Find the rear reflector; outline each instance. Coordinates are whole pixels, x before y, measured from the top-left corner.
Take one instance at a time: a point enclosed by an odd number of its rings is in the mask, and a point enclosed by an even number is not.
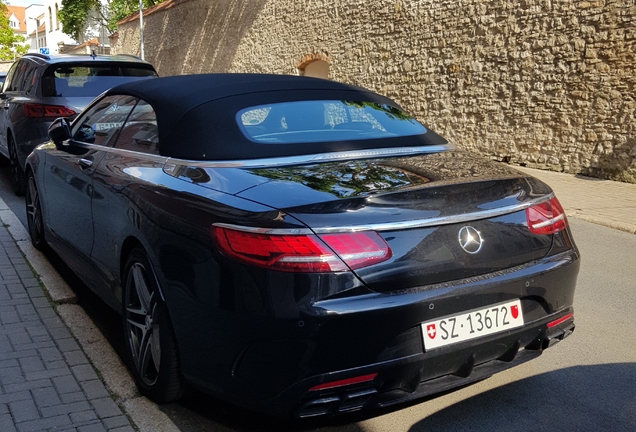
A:
[[[551,328],[560,324],[568,320],[574,316],[572,315],[574,314],[570,313],[558,319],[548,323],[546,327]]]
[[[39,118],[50,117],[68,117],[74,115],[75,111],[64,106],[51,105],[35,104],[24,104],[23,106],[24,112],[27,117]]]
[[[230,257],[246,263],[275,270],[294,272],[337,272],[369,266],[389,259],[392,255],[389,247],[378,233],[371,231],[317,235],[280,235],[256,233],[216,226],[211,229],[222,252]]]
[[[310,388],[309,391],[313,391],[322,390],[340,387],[355,384],[372,381],[379,373],[375,373],[352,378],[329,382],[317,385]]]
[[[526,209],[526,216],[528,227],[530,232],[536,234],[553,234],[564,229],[568,226],[567,218],[561,205],[555,196],[551,199]]]

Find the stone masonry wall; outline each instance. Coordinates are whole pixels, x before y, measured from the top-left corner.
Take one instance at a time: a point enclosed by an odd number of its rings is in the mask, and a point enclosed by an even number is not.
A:
[[[636,0],[504,0],[496,2],[485,0],[168,0],[161,9],[145,16],[145,54],[162,75],[224,71],[298,74],[297,66],[310,55],[329,60],[331,79],[368,87],[393,98],[416,117],[460,147],[476,151],[491,158],[532,167],[611,178],[636,183]],[[117,52],[138,53],[138,21],[133,17],[120,23],[119,38],[114,48]]]

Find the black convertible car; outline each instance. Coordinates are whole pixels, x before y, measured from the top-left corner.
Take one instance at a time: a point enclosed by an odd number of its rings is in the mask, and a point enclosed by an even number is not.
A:
[[[561,206],[548,185],[514,170],[453,149],[447,141],[412,118],[391,100],[364,89],[333,82],[302,77],[236,74],[165,77],[118,86],[104,93],[70,124],[65,118],[56,120],[50,130],[51,142],[38,147],[27,160],[27,211],[32,244],[41,249],[51,247],[97,294],[123,315],[129,366],[142,392],[159,403],[178,399],[190,384],[229,401],[275,415],[301,418],[383,407],[468,384],[537,356],[574,331],[573,298],[580,259]]]

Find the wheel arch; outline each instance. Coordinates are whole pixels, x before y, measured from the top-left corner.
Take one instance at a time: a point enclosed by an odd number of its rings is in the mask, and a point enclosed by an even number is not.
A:
[[[13,144],[16,145],[15,142],[15,135],[12,130],[11,126],[7,126],[6,135],[6,143],[7,157],[11,156],[10,155],[10,148],[11,142],[13,139]],[[16,151],[17,153],[17,148]]]
[[[25,167],[25,175],[27,176],[31,173],[33,173],[34,177],[36,175],[35,173],[35,169],[33,168],[31,164],[27,163]]]
[[[123,241],[120,252],[120,282],[122,289],[125,282],[124,279],[125,275],[125,268],[128,257],[131,251],[137,247],[143,250],[150,264],[150,271],[155,280],[155,284],[163,301],[165,302],[165,296],[163,292],[162,285],[156,272],[152,257],[148,250],[138,238],[133,236],[129,236]]]
[[[26,160],[24,169],[25,179],[30,173],[34,173],[33,174],[37,181],[39,174],[39,167],[40,163],[44,161],[43,155],[35,152]],[[42,187],[42,191],[46,188]],[[38,180],[43,181],[41,178]]]

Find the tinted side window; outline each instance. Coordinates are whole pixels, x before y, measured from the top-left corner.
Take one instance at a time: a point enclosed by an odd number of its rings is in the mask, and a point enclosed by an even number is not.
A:
[[[25,93],[29,95],[33,95],[37,87],[36,85],[37,79],[37,67],[33,64],[29,64],[27,67],[23,78],[22,89]]]
[[[18,63],[14,63],[7,74],[2,90],[4,92],[8,91],[8,87],[11,85],[12,77],[15,72],[17,68]]]
[[[77,141],[101,145],[112,145],[117,136],[119,131],[136,104],[138,99],[132,96],[115,95],[102,98],[100,101],[85,112],[74,122],[72,131],[73,139]]]
[[[158,131],[155,112],[151,105],[141,99],[139,101],[123,127],[116,142],[114,147],[126,150],[135,151],[150,154],[159,155]]]
[[[20,60],[12,69],[13,71],[10,77],[7,81],[7,85],[5,91],[20,91],[25,77],[25,73],[28,65],[26,60]]]

